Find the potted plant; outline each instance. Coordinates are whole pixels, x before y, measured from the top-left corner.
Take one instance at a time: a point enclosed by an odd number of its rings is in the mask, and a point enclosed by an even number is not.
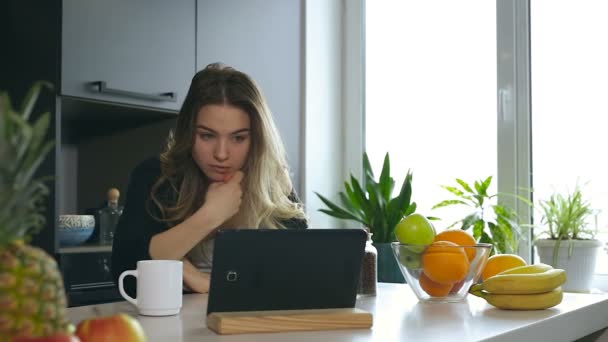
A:
[[[68,333],[71,327],[66,314],[66,298],[61,274],[54,259],[43,250],[28,244],[30,238],[44,226],[45,219],[41,212],[45,210],[45,200],[49,191],[45,182],[48,178],[37,178],[35,174],[39,166],[54,145],[53,141],[47,141],[46,137],[50,121],[50,113],[43,113],[33,123],[29,123],[31,114],[40,91],[47,83],[38,82],[28,92],[22,105],[18,111],[14,109],[7,93],[0,91],[0,274],[2,293],[2,308],[0,316],[0,341],[8,341],[17,336],[49,336]]]
[[[583,196],[581,188],[577,184],[573,192],[565,194],[554,193],[546,200],[539,201],[542,216],[538,227],[541,231],[534,243],[542,263],[549,264],[556,268],[565,269],[568,275],[568,280],[562,287],[564,291],[586,292],[590,290],[595,268],[597,253],[602,245],[600,241],[595,239],[596,228],[592,229],[588,228],[589,222],[594,213],[590,203]],[[546,238],[539,238],[546,235]]]
[[[405,281],[394,258],[390,243],[396,241],[395,232],[396,225],[406,216],[415,212],[416,206],[415,202],[410,202],[412,189],[411,187],[412,173],[408,171],[397,196],[392,197],[395,181],[390,175],[390,155],[386,153],[379,179],[376,180],[367,155],[365,152],[363,158],[364,183],[362,184],[351,174],[350,183],[344,181],[345,191],[339,192],[341,205],[335,204],[320,194],[315,192],[328,209],[319,209],[323,213],[337,218],[359,222],[369,229],[374,245],[378,251],[378,282],[389,282],[404,283]]]
[[[464,205],[472,208],[470,212],[461,219],[451,224],[448,229],[459,225],[460,229],[465,230],[472,230],[472,234],[477,242],[493,244],[492,254],[516,253],[521,232],[518,222],[516,212],[509,208],[496,203],[497,194],[489,194],[488,189],[492,180],[492,175],[483,180],[475,181],[473,186],[460,179],[455,179],[459,186],[441,186],[456,197],[452,199],[445,200],[435,205],[432,209],[455,205]]]

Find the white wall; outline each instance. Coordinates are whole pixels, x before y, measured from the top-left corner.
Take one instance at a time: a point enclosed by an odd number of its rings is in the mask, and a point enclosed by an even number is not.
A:
[[[301,134],[303,79],[303,41],[304,0],[197,0],[197,55],[196,60],[197,70],[204,68],[207,64],[219,61],[234,66],[250,75],[259,85],[267,100],[276,124],[285,145],[294,187],[301,193],[303,188],[300,183],[302,166],[302,157],[301,150],[302,138]]]
[[[325,207],[314,192],[319,193],[333,201],[338,201],[338,192],[343,190],[343,183],[352,173],[361,180],[361,155],[363,149],[362,78],[362,11],[361,0],[306,0],[304,6],[305,27],[304,70],[304,105],[302,155],[303,155],[302,190],[301,197],[305,204],[311,228],[358,227],[357,223],[339,221],[317,210]]]
[[[341,185],[342,171],[342,138],[341,127],[342,123],[341,86],[341,43],[342,39],[341,0],[306,0],[304,7],[305,26],[304,91],[304,103],[302,155],[304,156],[301,184],[303,190],[301,194],[310,220],[310,227],[319,228],[329,228],[339,225],[338,221],[318,211],[323,205],[314,192],[335,200]]]
[[[365,72],[364,55],[365,40],[364,33],[364,0],[343,0],[343,53],[341,59],[342,63],[343,81],[342,94],[343,116],[342,128],[343,132],[343,150],[344,180],[352,174],[360,180],[363,179],[362,160],[362,155],[365,148],[364,119],[364,106],[365,102],[364,79]]]

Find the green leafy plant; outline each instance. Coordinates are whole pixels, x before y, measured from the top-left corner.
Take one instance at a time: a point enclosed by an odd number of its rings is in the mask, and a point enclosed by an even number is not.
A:
[[[555,193],[550,196],[548,200],[542,200],[538,202],[541,209],[542,215],[540,222],[541,233],[538,236],[548,235],[549,239],[556,240],[553,255],[554,264],[557,264],[559,248],[562,241],[567,239],[570,243],[569,248],[569,256],[571,256],[573,249],[573,240],[593,239],[595,237],[596,229],[587,229],[589,218],[594,214],[590,202],[584,199],[581,188],[577,184],[573,192],[564,195],[560,193]]]
[[[408,171],[401,187],[399,194],[391,198],[396,181],[390,176],[390,160],[388,152],[385,156],[379,180],[376,182],[367,154],[363,153],[363,170],[365,174],[365,182],[363,186],[351,173],[350,182],[344,181],[345,191],[339,193],[341,206],[332,202],[325,197],[315,192],[327,207],[327,209],[320,209],[319,211],[336,218],[360,222],[370,230],[374,242],[391,242],[396,241],[394,230],[397,224],[406,216],[415,212],[416,206],[415,202],[410,203],[412,189],[411,185],[412,179],[412,172]]]
[[[37,172],[41,164],[54,147],[54,142],[47,137],[51,121],[51,115],[47,112],[33,119],[32,114],[41,90],[44,86],[51,88],[48,82],[36,82],[30,89],[21,105],[15,109],[7,92],[0,91],[0,275],[2,291],[2,311],[0,311],[0,341],[12,341],[16,336],[25,337],[49,336],[69,333],[71,324],[66,314],[66,298],[62,276],[53,257],[40,248],[28,244],[32,236],[44,228],[46,203],[49,191],[46,182],[53,177],[38,177]]]
[[[521,234],[516,212],[509,208],[495,203],[498,194],[489,194],[488,189],[492,180],[492,175],[484,180],[475,181],[473,188],[464,181],[460,179],[455,179],[459,186],[441,186],[457,198],[445,200],[435,205],[432,209],[455,205],[464,205],[473,209],[465,217],[451,224],[448,228],[451,228],[460,224],[460,229],[465,230],[472,230],[472,233],[477,242],[484,243],[493,243],[493,247],[492,254],[514,253],[517,251],[518,241]]]
[[[0,242],[10,241],[16,237],[27,238],[42,229],[45,223],[45,218],[42,213],[45,206],[45,199],[48,194],[48,188],[46,184],[50,177],[35,178],[35,173],[40,165],[54,146],[54,141],[46,139],[47,131],[50,125],[50,112],[42,113],[32,125],[28,122],[42,88],[46,87],[52,90],[52,84],[40,80],[31,87],[18,111],[13,108],[9,95],[5,92],[0,93],[0,228]]]

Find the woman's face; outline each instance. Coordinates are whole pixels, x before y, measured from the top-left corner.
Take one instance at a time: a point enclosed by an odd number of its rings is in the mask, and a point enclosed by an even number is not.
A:
[[[213,181],[224,181],[228,179],[237,171],[242,169],[247,159],[251,144],[251,124],[249,115],[240,108],[229,105],[213,105],[204,105],[198,112],[195,127],[195,137],[192,153],[194,161],[208,178]]]

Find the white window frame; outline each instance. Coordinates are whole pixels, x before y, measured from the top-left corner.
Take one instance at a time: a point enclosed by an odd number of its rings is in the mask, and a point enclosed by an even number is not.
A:
[[[338,192],[343,191],[343,182],[352,175],[359,179],[363,177],[362,162],[362,154],[365,146],[364,135],[364,63],[363,59],[364,43],[364,0],[307,0],[303,2],[304,14],[304,90],[302,154],[304,158],[301,171],[301,192],[300,197],[304,201],[311,228],[323,228],[343,226],[353,227],[360,226],[357,222],[339,220],[319,212],[324,206],[315,193],[319,193],[338,203]]]
[[[497,94],[498,192],[516,194],[532,201],[532,190],[531,107],[530,57],[530,0],[496,0],[497,16]],[[344,154],[342,168],[345,178],[351,173],[358,177],[362,176],[361,157],[365,147],[365,56],[365,28],[365,0],[341,0],[344,9],[343,26],[343,61],[342,78],[343,92],[342,111],[343,125],[342,130]],[[512,197],[502,197],[501,203],[514,207],[523,223],[531,223],[533,219],[531,207]],[[532,232],[528,231],[524,238],[520,241],[519,254],[530,263],[539,261],[533,259]],[[594,280],[594,286],[602,290],[608,290],[608,275],[596,274]]]
[[[529,0],[496,0],[497,8],[497,91],[498,163],[498,193],[517,194],[531,201],[531,182],[531,158],[530,91]],[[361,174],[361,156],[365,147],[365,114],[364,110],[365,88],[365,69],[364,12],[365,0],[346,1],[344,39],[345,43],[344,66],[345,64],[343,113],[345,142],[344,147],[344,170],[356,170],[355,174]],[[500,199],[501,203],[508,205],[517,211],[522,222],[531,223],[531,210],[527,205],[511,196],[505,196]],[[529,230],[520,243],[519,254],[532,263],[532,248]]]
[[[498,162],[497,173],[498,193],[515,194],[532,201],[531,124],[530,42],[530,0],[496,0],[497,16],[497,149]],[[522,223],[528,224],[532,222],[532,212],[529,205],[511,196],[501,196],[501,203],[515,209]],[[520,242],[518,253],[529,263],[533,262],[532,243],[531,231],[527,230]]]
[[[343,90],[344,94],[343,99],[343,111],[344,159],[345,180],[352,174],[359,179],[363,177],[362,157],[365,146],[365,33],[364,27],[365,23],[365,0],[343,0],[344,8],[344,39]]]

